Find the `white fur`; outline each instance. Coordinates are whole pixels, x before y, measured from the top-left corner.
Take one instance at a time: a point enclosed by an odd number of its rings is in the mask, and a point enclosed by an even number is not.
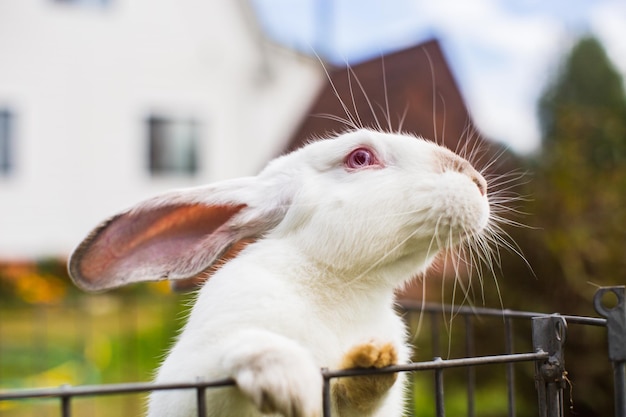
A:
[[[320,417],[323,393],[320,367],[337,368],[347,350],[371,340],[395,345],[401,363],[410,360],[403,322],[394,311],[394,290],[426,269],[441,249],[481,232],[489,220],[489,206],[482,177],[465,161],[433,143],[409,136],[360,130],[329,140],[316,142],[270,163],[257,177],[168,194],[138,206],[128,215],[137,216],[155,207],[194,202],[206,204],[241,202],[248,206],[231,221],[228,230],[237,235],[247,228],[263,228],[262,236],[216,272],[201,289],[186,326],[159,371],[156,382],[208,380],[232,376],[238,386],[208,391],[208,417],[259,417],[262,409],[290,417]],[[195,392],[178,390],[154,392],[150,399],[149,416],[195,417]],[[370,413],[358,414],[353,410],[335,408],[333,417],[357,416],[399,417],[402,413],[404,374]],[[375,151],[381,166],[351,171],[344,166],[345,156],[358,147],[367,147]],[[200,257],[185,264],[185,271],[207,268]],[[80,265],[82,247],[74,263]],[[74,275],[79,275],[79,266],[73,267]]]

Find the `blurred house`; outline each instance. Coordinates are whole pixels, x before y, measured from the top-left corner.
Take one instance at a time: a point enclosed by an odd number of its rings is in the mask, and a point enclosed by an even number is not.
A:
[[[148,196],[172,187],[191,186],[229,177],[253,174],[283,148],[303,113],[325,78],[317,60],[267,42],[257,26],[251,8],[244,0],[21,0],[0,3],[0,260],[66,255],[98,221]]]
[[[463,138],[483,142],[474,128],[456,84],[436,40],[346,68],[329,68],[330,85],[317,58],[306,56],[268,41],[256,24],[254,13],[246,0],[25,0],[0,3],[0,261],[65,256],[99,220],[165,189],[197,185],[226,178],[255,174],[269,159],[312,138],[348,128],[326,116],[347,117],[337,94],[361,125],[408,131],[446,143],[453,150]]]

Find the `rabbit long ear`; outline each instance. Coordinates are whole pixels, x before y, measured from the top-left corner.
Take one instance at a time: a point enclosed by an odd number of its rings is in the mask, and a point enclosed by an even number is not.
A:
[[[174,193],[143,203],[136,208],[113,217],[96,228],[77,248],[71,256],[69,262],[70,276],[80,288],[90,291],[98,291],[136,282],[169,279],[193,279],[201,275],[224,256],[232,257],[235,248],[239,249],[243,242],[248,243],[278,224],[284,215],[284,210],[254,205],[238,196],[230,201],[224,190],[218,190],[219,198],[211,199],[213,188],[207,189],[208,197],[197,190],[187,194],[183,192]]]
[[[249,244],[255,241],[257,239],[252,238],[250,239],[243,239],[239,240],[225,251],[221,256],[214,261],[208,269],[199,274],[190,278],[179,279],[170,281],[170,288],[176,292],[181,293],[192,291],[197,289],[207,280],[223,265],[230,260],[234,258]]]

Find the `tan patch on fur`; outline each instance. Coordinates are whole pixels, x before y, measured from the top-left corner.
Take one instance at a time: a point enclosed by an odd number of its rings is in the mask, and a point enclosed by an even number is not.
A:
[[[340,408],[349,407],[362,411],[366,411],[375,408],[380,399],[391,387],[397,379],[396,373],[338,378],[333,386],[333,396]],[[356,346],[348,351],[343,358],[339,369],[347,369],[362,368],[369,369],[374,368],[378,369],[397,364],[397,351],[391,343],[379,344],[371,342]]]

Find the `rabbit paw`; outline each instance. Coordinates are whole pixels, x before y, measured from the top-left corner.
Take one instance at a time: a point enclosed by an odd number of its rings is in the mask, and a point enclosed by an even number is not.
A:
[[[240,369],[235,378],[237,385],[252,401],[262,413],[278,413],[287,417],[321,417],[322,393],[322,378],[320,370],[311,363],[303,363],[298,358],[279,355],[283,352],[267,352],[261,363],[253,364]]]
[[[340,407],[350,407],[362,411],[371,410],[391,387],[397,379],[396,373],[338,378],[333,387],[334,397]],[[390,343],[381,344],[372,342],[352,347],[344,356],[340,365],[340,369],[365,368],[381,368],[397,364],[398,356],[395,347]]]

